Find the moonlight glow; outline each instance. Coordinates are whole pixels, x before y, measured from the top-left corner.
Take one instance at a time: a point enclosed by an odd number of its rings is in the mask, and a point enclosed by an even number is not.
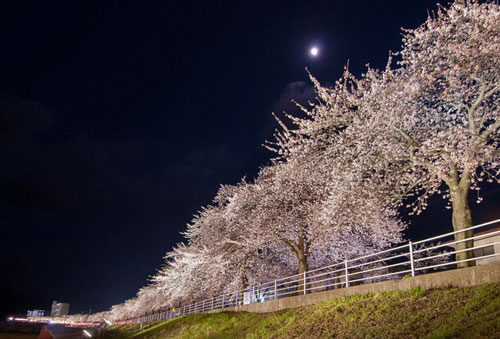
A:
[[[313,56],[317,56],[319,52],[318,48],[316,47],[312,47],[310,50],[310,54]]]

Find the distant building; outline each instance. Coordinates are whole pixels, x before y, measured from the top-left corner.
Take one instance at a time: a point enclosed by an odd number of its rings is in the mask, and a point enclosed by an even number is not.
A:
[[[56,317],[61,316],[68,315],[69,309],[69,304],[67,303],[62,303],[57,301],[53,301],[52,306],[51,313],[51,317]]]
[[[475,260],[476,265],[482,265],[489,264],[495,262],[500,261],[500,227],[492,227],[492,228],[479,232],[475,232],[473,236],[477,238],[474,241],[474,258],[480,258]],[[449,240],[450,243],[455,240]],[[452,247],[456,247],[453,244]]]
[[[476,236],[480,236],[480,238],[474,241],[474,246],[479,248],[474,250],[475,257],[489,256],[476,261],[477,265],[481,265],[488,264],[493,262],[500,261],[500,256],[498,255],[500,252],[500,227],[498,227],[482,232],[473,234]]]
[[[27,313],[27,317],[43,317],[45,314],[45,310],[28,310]]]

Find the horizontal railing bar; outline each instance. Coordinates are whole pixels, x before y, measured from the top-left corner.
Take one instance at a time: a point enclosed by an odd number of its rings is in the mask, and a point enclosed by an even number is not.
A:
[[[320,281],[307,282],[308,285],[316,284],[322,282],[326,281],[330,281],[334,279],[337,279],[344,278],[344,282],[340,282],[343,284],[345,284],[345,276],[340,276],[337,278],[330,278],[319,280]]]
[[[295,293],[298,294],[302,292],[300,291],[291,291],[293,292],[288,292],[282,293],[278,296],[283,297],[281,296],[291,294]]]
[[[465,259],[458,261],[449,262],[445,263],[442,263],[430,266],[420,267],[415,269],[416,271],[418,270],[422,270],[440,267],[465,262],[471,261],[484,259],[500,255],[500,253],[494,253],[494,254],[478,257]]]
[[[387,274],[370,277],[369,277],[358,279],[350,280],[349,278],[349,283],[351,283],[366,280],[372,279],[376,279],[382,277],[394,275],[398,275],[406,273],[410,273],[411,271],[411,269],[403,271],[402,271],[390,273]]]
[[[359,257],[347,260],[348,262],[362,260],[360,259],[365,259],[371,257],[389,252],[391,252],[405,248],[408,248],[408,244],[406,244],[393,248],[387,249],[387,250],[369,254]]]
[[[334,274],[340,272],[344,272],[345,270],[345,268],[341,268],[343,269],[340,269],[333,271],[326,272],[319,274],[311,276],[311,277],[315,277],[324,275],[329,274]]]
[[[481,240],[487,238],[494,236],[489,234],[487,235],[489,236],[481,235],[476,238],[477,237],[472,237],[444,244],[441,244],[419,250],[415,250],[414,253],[419,253],[428,251],[436,249],[442,247],[455,247],[450,245],[452,245],[473,240]],[[468,248],[465,250],[472,250],[476,248],[474,247],[470,247],[472,248]],[[499,233],[500,235],[500,231],[498,231]]]
[[[316,287],[312,287],[307,289],[308,291],[322,288],[326,288],[339,285],[345,285],[345,282],[340,282],[338,283],[337,283],[325,285],[320,286]]]
[[[366,255],[348,260],[348,262],[353,261],[355,261],[367,258],[372,256],[379,255],[385,253],[394,251],[408,247],[408,244],[404,244],[394,248],[392,248],[382,251]]]
[[[307,279],[313,279],[327,275],[331,275],[333,273],[329,272],[325,272],[327,273],[324,273],[312,276],[308,276]],[[331,277],[332,279],[337,277],[339,276],[343,276],[345,273],[345,269],[341,270],[339,270],[334,273],[342,273],[337,276],[333,276]]]
[[[423,258],[415,259],[414,260],[415,264],[417,262],[422,262],[437,258],[442,257],[450,256],[454,254],[462,252],[463,251],[458,251],[460,252],[449,252],[441,253],[431,256]]]
[[[280,281],[295,277],[297,277],[303,274],[293,274],[295,275],[288,276],[284,278],[276,279],[276,281]],[[271,283],[270,281],[269,283]]]
[[[473,238],[473,240],[480,240],[491,237],[495,236],[500,234],[500,228],[499,230],[493,231],[490,233],[488,233],[476,235]]]
[[[282,288],[275,290],[278,292],[292,289],[296,289],[298,285],[295,285],[291,286]]]
[[[446,247],[450,247],[454,248],[456,246],[453,246],[453,245],[468,241],[475,240],[474,237],[470,237],[465,239],[457,240],[452,242],[448,242],[444,244],[440,244],[425,248],[417,250],[414,250],[414,253],[418,253],[425,252],[437,249],[437,248]],[[471,249],[473,248],[468,248]]]
[[[375,268],[370,269],[357,272],[349,273],[349,276],[357,275],[365,273],[371,272],[382,269],[399,266],[407,265],[411,264],[411,261],[406,261],[404,262],[398,263],[390,265],[377,267]]]
[[[463,230],[455,231],[444,234],[429,238],[419,241],[413,243],[414,245],[438,239],[444,237],[468,231],[486,226],[500,222],[500,218],[492,221],[481,224],[464,229]]]
[[[290,284],[301,281],[303,280],[299,278],[299,279],[291,281],[289,281],[285,283],[281,283],[281,285],[286,284]],[[300,275],[303,277],[303,274]]]
[[[348,266],[349,269],[354,268],[365,266],[369,264],[373,264],[379,262],[387,261],[395,258],[402,257],[409,255],[409,252],[404,252],[406,253],[402,253],[395,256],[390,257],[377,260],[364,263],[351,266]]]
[[[343,266],[344,264],[344,262],[340,262],[340,263],[333,264],[323,267],[322,267],[312,270],[306,271],[309,273],[315,272],[316,271],[328,269],[335,266]]]

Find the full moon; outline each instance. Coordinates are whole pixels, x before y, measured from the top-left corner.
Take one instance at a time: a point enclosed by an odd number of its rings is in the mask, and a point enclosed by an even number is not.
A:
[[[312,47],[310,50],[310,54],[313,56],[317,56],[319,51],[317,47]]]

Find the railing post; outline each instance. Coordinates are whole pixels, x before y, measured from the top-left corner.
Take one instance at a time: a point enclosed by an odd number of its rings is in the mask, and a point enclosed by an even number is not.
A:
[[[275,280],[274,283],[274,294],[275,298],[274,298],[276,301],[277,297],[277,280]]]
[[[409,241],[409,251],[410,255],[411,273],[412,277],[416,276],[415,275],[414,259],[413,250],[413,246],[411,241]]]
[[[345,265],[345,275],[346,287],[349,287],[349,283],[348,270],[348,260],[346,259],[344,263]]]
[[[304,287],[303,285],[304,289],[304,293],[303,293],[305,296],[306,292],[306,273],[308,272],[304,272],[304,276],[303,279]]]
[[[224,306],[224,300],[225,302],[224,298],[225,296],[226,295],[222,294],[222,307],[220,308],[224,308],[225,304]]]
[[[211,310],[215,309],[214,308],[214,297],[212,297],[211,306]]]

